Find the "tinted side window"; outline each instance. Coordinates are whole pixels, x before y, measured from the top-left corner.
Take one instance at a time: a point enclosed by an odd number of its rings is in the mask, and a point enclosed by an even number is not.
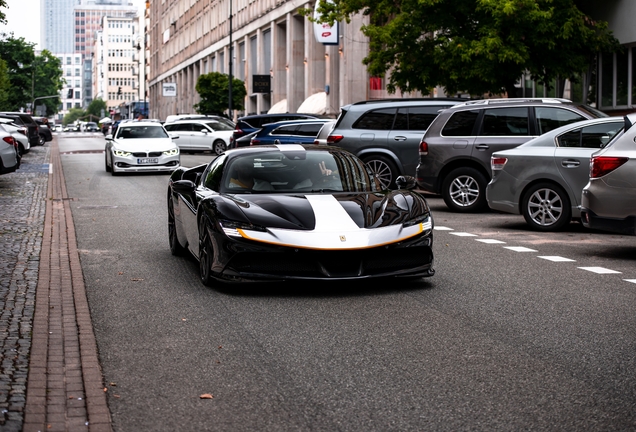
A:
[[[539,129],[537,133],[543,134],[557,128],[568,124],[587,119],[583,116],[575,112],[566,109],[553,107],[535,107],[535,113]]]
[[[525,107],[519,107],[515,108],[507,108],[485,109],[482,127],[482,136],[526,136],[529,134],[528,121],[528,109]]]
[[[462,111],[454,113],[446,123],[442,131],[442,136],[468,136],[473,135],[473,129],[479,114],[479,110],[471,110],[469,111]]]
[[[213,190],[218,191],[221,183],[221,179],[223,172],[224,164],[225,166],[226,155],[222,155],[215,159],[205,174],[203,181],[203,185],[207,188]]]
[[[425,131],[429,127],[432,122],[438,115],[440,110],[447,107],[435,106],[429,107],[409,107],[409,130],[416,130]]]
[[[557,140],[559,147],[571,147],[592,148],[597,149],[608,143],[613,137],[622,127],[622,123],[611,123],[605,124],[593,125],[577,129],[564,134],[558,137]]]
[[[320,129],[322,128],[323,124],[308,124],[304,125],[300,125],[297,130],[296,133],[297,135],[309,137],[316,137]]]
[[[297,127],[297,125],[292,125],[288,126],[282,126],[275,129],[269,134],[272,135],[279,135],[277,136],[284,135],[295,135],[295,131]]]
[[[355,129],[389,130],[393,128],[393,123],[396,111],[396,108],[387,108],[367,112],[351,126]]]

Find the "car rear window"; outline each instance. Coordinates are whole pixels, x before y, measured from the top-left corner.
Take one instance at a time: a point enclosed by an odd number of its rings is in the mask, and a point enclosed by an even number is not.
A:
[[[535,113],[539,129],[538,133],[543,134],[559,127],[575,122],[581,121],[586,119],[583,115],[567,109],[550,107],[535,107]]]
[[[442,131],[442,136],[469,136],[473,135],[473,130],[479,114],[479,110],[471,110],[467,111],[454,112],[446,123]]]

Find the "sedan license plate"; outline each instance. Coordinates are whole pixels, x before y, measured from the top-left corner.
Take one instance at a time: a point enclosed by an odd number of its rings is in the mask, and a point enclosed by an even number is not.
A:
[[[158,158],[138,158],[137,160],[137,164],[158,164]]]

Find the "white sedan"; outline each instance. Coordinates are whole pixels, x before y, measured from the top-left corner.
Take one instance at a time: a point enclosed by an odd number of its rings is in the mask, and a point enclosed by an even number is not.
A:
[[[180,152],[178,147],[173,141],[176,137],[170,137],[162,125],[155,122],[133,122],[120,124],[114,135],[106,135],[105,160],[105,169],[114,175],[125,172],[171,172],[180,167]]]

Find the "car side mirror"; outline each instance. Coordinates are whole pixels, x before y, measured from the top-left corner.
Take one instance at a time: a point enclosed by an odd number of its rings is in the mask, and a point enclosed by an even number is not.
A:
[[[178,136],[180,135],[170,135],[171,139],[173,140],[181,138]]]
[[[415,177],[411,176],[399,176],[396,180],[396,184],[398,189],[411,189],[415,188],[416,184],[416,182]]]
[[[105,136],[105,139],[108,141],[112,141],[113,139],[113,138],[112,134],[109,134]]]
[[[209,133],[208,132],[206,129],[202,129],[199,131],[205,134]]]
[[[182,194],[191,194],[195,191],[196,187],[195,183],[190,180],[179,180],[172,183],[172,189],[176,192]]]

